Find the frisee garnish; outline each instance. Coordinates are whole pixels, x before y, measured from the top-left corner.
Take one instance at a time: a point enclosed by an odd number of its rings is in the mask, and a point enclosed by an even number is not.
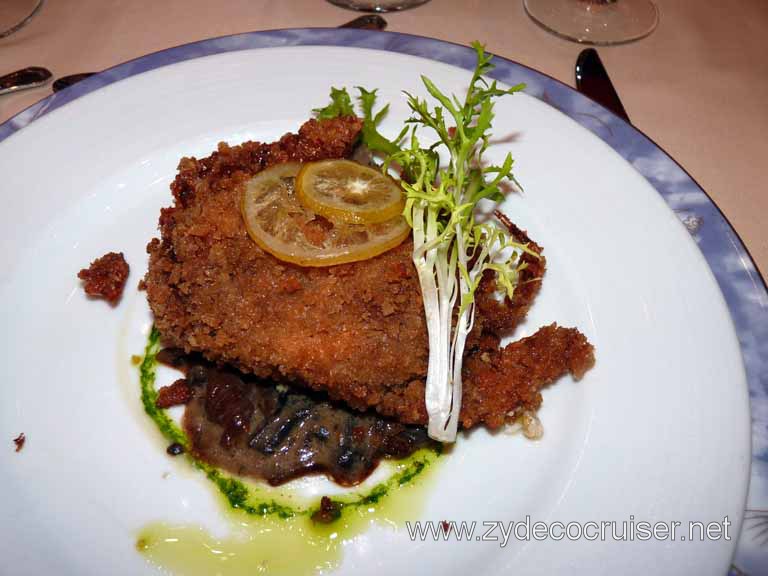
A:
[[[331,87],[331,102],[328,106],[312,110],[319,119],[328,119],[335,118],[339,116],[346,116],[355,114],[352,101],[346,89],[339,89]]]
[[[383,155],[382,171],[398,166],[402,172],[402,185],[407,198],[404,214],[413,231],[413,261],[420,281],[429,339],[429,360],[424,401],[429,415],[428,434],[440,442],[454,442],[457,432],[461,405],[463,352],[475,319],[475,293],[486,270],[495,272],[499,288],[512,298],[520,273],[527,265],[518,258],[524,252],[539,257],[528,246],[515,241],[505,229],[490,221],[478,222],[475,209],[481,200],[501,201],[504,197],[502,182],[516,181],[512,172],[514,158],[508,153],[501,165],[484,165],[483,156],[489,145],[495,98],[522,91],[523,83],[506,89],[485,78],[493,69],[492,58],[480,43],[474,42],[477,64],[463,101],[444,93],[426,76],[420,77],[427,91],[436,104],[405,92],[411,113],[404,129],[393,141],[379,133],[378,128],[388,108],[373,113],[376,92],[358,88],[363,120],[361,140],[368,148]],[[339,109],[351,100],[345,90],[332,89],[332,105],[322,110]],[[427,129],[436,142],[426,147],[419,141],[420,129]],[[447,155],[447,164],[441,164],[440,151]]]

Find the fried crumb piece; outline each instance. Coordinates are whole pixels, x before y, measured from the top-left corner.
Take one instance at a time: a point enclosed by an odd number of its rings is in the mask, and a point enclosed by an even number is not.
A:
[[[281,286],[282,291],[288,294],[292,294],[298,292],[302,287],[301,282],[297,278],[292,276],[288,276],[282,281]]]
[[[338,519],[341,515],[341,508],[339,504],[327,496],[322,496],[320,504],[320,508],[312,514],[312,520],[317,523],[321,523],[328,524]]]
[[[530,440],[538,440],[542,438],[544,430],[542,424],[535,412],[525,411],[521,417],[522,430],[525,437]]]
[[[121,297],[129,272],[129,266],[125,260],[123,253],[110,252],[92,262],[89,268],[80,270],[77,277],[84,281],[84,290],[87,295],[106,299],[111,304],[116,304]]]
[[[16,452],[20,452],[23,448],[25,444],[26,438],[24,433],[22,431],[17,437],[13,439],[13,441],[16,447],[15,450]]]
[[[503,429],[504,433],[511,435],[521,432],[528,440],[540,440],[543,436],[544,428],[536,412],[528,410],[519,410],[514,410],[509,413],[507,422]]]
[[[136,366],[140,365],[141,364],[143,360],[142,356],[138,355],[132,355],[131,358],[131,363]]]
[[[169,386],[165,386],[160,389],[155,403],[156,407],[163,409],[174,406],[188,403],[192,397],[192,390],[188,385],[186,379],[179,379]]]

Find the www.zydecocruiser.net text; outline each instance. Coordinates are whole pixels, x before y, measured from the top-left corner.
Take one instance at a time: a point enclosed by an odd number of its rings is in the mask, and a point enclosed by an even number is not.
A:
[[[532,521],[529,515],[520,521],[485,521],[481,522],[429,521],[405,522],[408,535],[412,541],[496,542],[504,548],[510,541],[576,540],[599,541],[645,541],[649,540],[690,542],[709,540],[731,540],[731,523],[726,515],[722,521],[701,522],[659,521],[652,522],[637,520],[632,514],[627,521],[552,522]]]

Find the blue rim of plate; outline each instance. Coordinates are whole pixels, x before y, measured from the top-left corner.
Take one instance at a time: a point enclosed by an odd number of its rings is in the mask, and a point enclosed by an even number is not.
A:
[[[751,404],[753,448],[750,487],[745,518],[730,574],[734,576],[768,571],[768,528],[768,351],[768,290],[748,252],[735,231],[714,203],[686,171],[647,136],[595,102],[559,81],[524,65],[496,56],[492,77],[507,84],[526,83],[526,93],[553,106],[602,139],[649,181],[693,236],[715,277],[726,301],[739,339],[747,376]],[[375,49],[422,57],[470,70],[474,68],[475,54],[472,48],[439,40],[399,33],[332,28],[328,29],[292,29],[245,33],[193,42],[153,53],[116,66],[42,100],[0,125],[0,142],[40,117],[82,96],[123,79],[174,63],[220,53],[250,49],[306,45],[335,46]]]

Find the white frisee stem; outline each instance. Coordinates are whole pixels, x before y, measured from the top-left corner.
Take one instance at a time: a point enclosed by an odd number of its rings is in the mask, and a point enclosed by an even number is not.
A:
[[[441,310],[435,275],[435,268],[436,250],[429,250],[421,255],[421,248],[430,238],[430,233],[436,234],[436,226],[425,221],[426,212],[421,204],[414,207],[413,212],[414,264],[418,274],[422,293],[429,340],[428,372],[426,381],[425,402],[429,416],[430,424],[433,420],[433,416],[439,409],[445,395],[444,388],[448,376],[447,353],[443,351],[447,344],[442,342],[440,326]],[[447,360],[442,362],[441,356]]]
[[[422,204],[413,208],[414,252],[413,261],[418,273],[423,298],[429,341],[429,361],[425,393],[425,404],[429,418],[428,433],[430,437],[441,442],[454,442],[457,435],[462,401],[463,385],[462,374],[464,350],[467,338],[474,324],[476,310],[473,299],[461,313],[453,327],[453,317],[457,299],[460,304],[464,296],[472,292],[472,288],[489,257],[491,249],[484,244],[469,268],[469,259],[461,225],[456,222],[448,241],[436,243],[438,229],[436,220]],[[468,279],[458,272],[457,267],[467,270]],[[456,251],[452,262],[452,250]]]
[[[455,434],[445,433],[451,414],[451,405],[454,398],[451,373],[451,342],[453,310],[455,305],[457,292],[455,267],[451,268],[443,243],[427,245],[438,236],[439,232],[436,218],[432,217],[422,203],[413,208],[414,264],[418,274],[422,293],[429,341],[429,353],[428,370],[425,389],[425,404],[429,418],[428,432],[431,437],[439,441],[448,442],[455,440]]]
[[[472,329],[474,324],[476,308],[473,300],[459,316],[453,336],[453,340],[449,356],[451,364],[450,369],[452,400],[449,418],[442,431],[441,437],[437,439],[443,442],[451,442],[455,440],[457,434],[462,402],[463,386],[462,372],[464,351],[467,338]],[[484,265],[489,253],[488,247],[484,246],[468,273],[470,282],[474,284]],[[466,268],[468,261],[464,240],[461,229],[457,226],[456,235],[456,242],[459,264]],[[470,292],[470,285],[464,277],[459,275],[459,303],[464,295]]]
[[[433,382],[434,386],[433,395],[436,401],[433,405],[427,400],[427,409],[429,417],[428,433],[432,438],[442,442],[451,442],[455,440],[455,433],[451,436],[450,432],[446,431],[451,415],[451,407],[454,396],[453,385],[451,375],[451,353],[452,347],[451,340],[453,312],[456,300],[456,270],[449,265],[449,256],[444,245],[429,250],[437,253],[437,263],[436,270],[440,316],[438,343],[440,350],[436,367],[440,380]],[[426,397],[430,397],[430,391],[428,387]]]
[[[451,366],[452,391],[453,393],[450,416],[444,431],[445,437],[451,439],[446,441],[454,441],[457,434],[462,402],[463,386],[462,372],[463,364],[463,355],[467,337],[473,327],[475,315],[474,301],[459,315],[453,337],[453,341],[450,354]],[[457,224],[456,238],[459,265],[467,267],[467,258],[462,231]],[[470,287],[463,275],[459,275],[459,303],[464,295],[470,291]],[[474,281],[480,269],[476,264],[470,272],[470,279]]]

